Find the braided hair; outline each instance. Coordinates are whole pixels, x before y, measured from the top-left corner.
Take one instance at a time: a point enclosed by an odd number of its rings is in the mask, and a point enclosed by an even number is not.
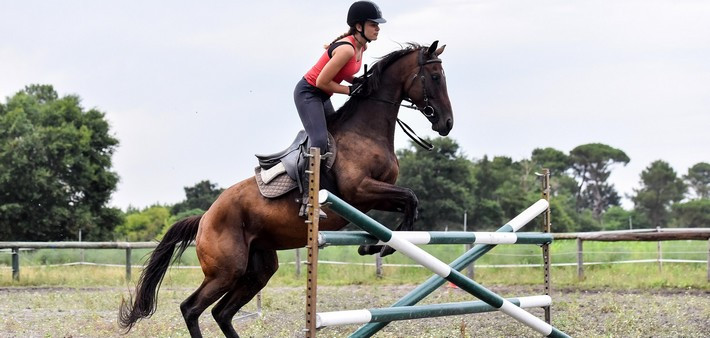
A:
[[[331,43],[324,45],[324,49],[328,49],[332,44],[345,37],[350,35],[354,35],[357,31],[355,27],[350,27],[350,29],[345,33],[334,39]]]

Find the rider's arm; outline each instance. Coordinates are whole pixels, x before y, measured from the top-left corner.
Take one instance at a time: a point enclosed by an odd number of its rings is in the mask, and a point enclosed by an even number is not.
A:
[[[316,87],[326,92],[345,94],[349,94],[349,87],[336,83],[333,79],[336,75],[354,55],[355,51],[351,45],[341,45],[334,49],[330,60],[326,64],[316,80]]]

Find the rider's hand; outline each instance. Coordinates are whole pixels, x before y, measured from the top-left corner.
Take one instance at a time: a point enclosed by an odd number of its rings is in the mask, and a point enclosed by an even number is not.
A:
[[[353,85],[348,87],[349,91],[348,95],[351,96],[356,97],[360,97],[365,96],[364,85],[363,83],[357,84],[354,83]]]
[[[365,96],[367,91],[367,85],[368,75],[367,64],[365,64],[364,71],[363,75],[359,77],[354,77],[351,82],[353,84],[349,88],[349,96]]]

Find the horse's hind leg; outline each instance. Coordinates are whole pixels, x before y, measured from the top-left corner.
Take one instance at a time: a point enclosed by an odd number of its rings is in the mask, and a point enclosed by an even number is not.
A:
[[[202,337],[199,325],[199,317],[206,308],[216,301],[227,292],[232,280],[228,280],[225,276],[218,276],[214,279],[206,278],[197,290],[189,296],[186,300],[181,303],[180,308],[187,326],[190,333],[191,337]]]
[[[251,250],[247,270],[244,274],[215,306],[212,310],[212,314],[221,329],[226,337],[239,337],[232,324],[232,319],[237,312],[246,304],[267,284],[269,280],[278,269],[278,259],[275,250],[257,250]]]
[[[215,302],[232,288],[235,283],[242,277],[247,269],[249,247],[243,244],[241,232],[222,232],[210,231],[209,225],[202,232],[201,240],[198,244],[197,251],[205,275],[205,279],[198,289],[179,305],[191,336],[196,337],[201,337],[199,325],[199,317],[207,307]]]

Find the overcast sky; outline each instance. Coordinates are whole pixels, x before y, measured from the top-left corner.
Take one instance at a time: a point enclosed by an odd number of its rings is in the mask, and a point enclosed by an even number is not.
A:
[[[4,100],[31,83],[52,84],[60,95],[79,94],[84,107],[104,111],[120,144],[114,156],[114,169],[121,179],[111,204],[124,209],[129,205],[143,207],[156,203],[175,203],[185,198],[183,188],[207,179],[224,188],[253,174],[254,154],[282,150],[302,127],[291,98],[294,85],[323,52],[322,46],[348,29],[344,19],[351,1],[226,1],[0,1],[0,99]],[[710,1],[500,1],[437,1],[378,1],[387,21],[365,55],[366,64],[398,48],[398,43],[413,41],[428,45],[435,39],[448,46],[442,57],[455,116],[454,128],[449,136],[459,143],[468,159],[502,155],[518,160],[529,157],[534,148],[551,147],[567,152],[581,144],[599,142],[624,150],[632,162],[614,168],[611,180],[623,196],[639,186],[639,173],[657,158],[669,162],[680,176],[696,163],[710,160]],[[400,117],[423,136],[436,136],[420,113],[402,109]],[[397,130],[396,148],[408,147],[408,138]],[[333,100],[337,108],[345,99],[337,94]]]

